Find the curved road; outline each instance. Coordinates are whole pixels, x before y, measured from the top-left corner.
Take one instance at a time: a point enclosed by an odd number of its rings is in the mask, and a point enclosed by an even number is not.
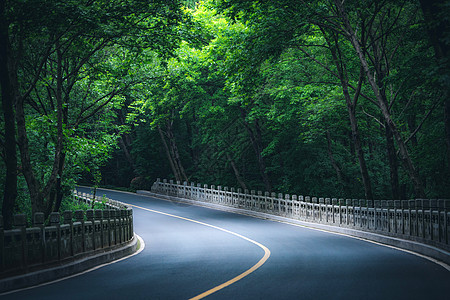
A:
[[[450,272],[441,266],[418,256],[391,248],[348,237],[211,209],[172,202],[134,194],[104,190],[99,192],[110,198],[134,205],[135,232],[145,241],[145,248],[140,254],[69,279],[46,285],[1,296],[2,299],[186,299],[203,297],[202,293],[210,291],[204,299],[450,299]],[[230,280],[225,288],[220,289],[221,285]]]

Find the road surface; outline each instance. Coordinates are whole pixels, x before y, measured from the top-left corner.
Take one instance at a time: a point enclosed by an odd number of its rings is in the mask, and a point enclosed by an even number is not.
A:
[[[135,231],[145,242],[145,248],[140,254],[81,275],[54,283],[1,296],[0,299],[190,299],[325,299],[450,299],[450,272],[441,266],[421,257],[395,249],[349,237],[212,209],[177,203],[129,193],[101,190],[99,194],[133,205]],[[79,190],[89,192],[88,188]]]

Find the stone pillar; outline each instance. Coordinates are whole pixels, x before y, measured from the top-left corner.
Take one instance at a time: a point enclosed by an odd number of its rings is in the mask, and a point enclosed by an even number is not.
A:
[[[127,210],[128,214],[129,224],[129,235],[130,233],[129,239],[131,239],[134,235],[133,218],[133,212],[132,208],[128,208]]]
[[[274,202],[276,198],[276,194],[275,192],[271,192],[270,200],[271,206],[271,212],[274,213],[275,213],[275,206]]]
[[[305,200],[304,201],[304,196],[300,195],[298,196],[299,206],[299,218],[300,220],[303,216],[303,218],[306,219],[306,214],[303,215],[304,211],[302,211],[302,206],[306,208],[306,205],[304,204]]]
[[[265,205],[265,198],[264,200],[262,191],[258,191],[258,202],[257,207],[260,212],[263,208],[264,203]]]
[[[95,244],[95,231],[94,214],[94,210],[90,209],[88,209],[87,211],[86,209],[86,214],[87,224],[84,225],[89,226],[91,226],[91,230],[92,237],[91,235],[92,250],[94,250],[96,249],[98,245]]]
[[[444,209],[444,218],[443,222],[444,230],[444,234],[445,236],[443,240],[444,240],[446,244],[449,244],[450,241],[449,238],[448,226],[447,225],[449,221],[450,204],[450,200],[444,200],[444,205],[443,203]]]
[[[5,269],[4,262],[4,229],[3,218],[1,214],[0,216],[0,267],[3,271]]]
[[[115,245],[117,244],[116,231],[116,220],[115,216],[116,212],[114,209],[111,209],[110,212],[109,231],[110,229],[110,246]]]
[[[290,206],[292,203],[291,201],[290,203],[291,196],[290,198],[290,194],[285,194],[285,216],[288,216],[289,214],[289,210]],[[292,212],[293,208],[291,206],[291,215],[292,217]]]
[[[108,247],[112,246],[111,245],[111,236],[110,217],[110,209],[105,209],[107,210],[103,210],[103,232],[105,236],[105,245]]]
[[[57,212],[52,212],[50,215],[49,220],[50,218],[50,226],[52,226],[56,227],[57,239],[57,256],[58,262],[61,258],[61,238],[60,219],[60,214]]]
[[[84,252],[86,251],[85,238],[84,213],[82,210],[77,210],[74,215],[75,221],[81,223],[81,243],[80,247],[83,253]]]
[[[105,247],[106,244],[104,236],[103,227],[103,211],[101,210],[96,209],[95,211],[94,209],[94,217],[95,221],[94,222],[94,234],[96,235],[100,235],[99,239],[98,240],[99,244],[98,247],[101,248]]]
[[[277,198],[278,204],[278,214],[281,215],[281,206],[283,199],[283,195],[282,193],[278,193],[278,200]]]
[[[70,227],[70,235],[69,239],[70,243],[70,255],[72,256],[74,255],[73,238],[73,212],[69,210],[65,210],[63,214],[64,220],[64,224],[68,224]]]
[[[121,222],[121,231],[120,229],[121,237],[121,241],[123,244],[126,240],[126,227],[127,225],[126,220],[127,222],[126,217],[127,213],[126,210],[122,209],[120,210]]]
[[[22,243],[21,248],[21,266],[22,268],[26,268],[27,264],[27,255],[28,251],[27,247],[26,230],[27,221],[26,216],[25,214],[17,214],[19,215],[14,215],[13,220],[13,224],[14,228],[19,229],[21,232],[21,239]]]
[[[295,214],[297,216],[296,218],[298,219],[300,207],[298,200],[298,199],[297,195],[292,195],[292,218]]]

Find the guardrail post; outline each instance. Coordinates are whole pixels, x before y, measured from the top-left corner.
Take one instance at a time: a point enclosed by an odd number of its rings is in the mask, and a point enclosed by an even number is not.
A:
[[[76,211],[75,212],[75,216],[74,214],[75,221],[81,223],[81,248],[82,252],[84,252],[86,251],[85,238],[85,226],[84,217],[84,213],[82,210],[78,210]]]
[[[40,253],[41,259],[39,260],[43,263],[45,260],[46,255],[45,242],[45,236],[44,217],[44,213],[40,212],[36,212],[33,217],[33,226],[36,227],[40,228],[41,254]]]
[[[94,210],[94,219],[95,217],[94,226],[94,235],[96,235],[100,234],[99,241],[99,248],[101,248],[105,247],[104,237],[103,228],[103,211],[98,209]]]
[[[13,226],[21,231],[21,243],[22,241],[21,249],[22,253],[21,254],[21,266],[22,268],[26,268],[27,264],[27,246],[26,231],[26,227],[27,223],[26,216],[25,214],[18,214],[13,216]]]
[[[72,256],[74,255],[73,238],[73,212],[68,210],[65,210],[63,214],[64,220],[64,224],[68,224],[70,227],[70,235],[69,239],[70,243],[70,256]]]
[[[448,244],[449,244],[449,238],[448,225],[449,221],[448,217],[448,213],[450,210],[450,200],[444,200],[444,225],[445,243]]]
[[[110,209],[105,209],[103,212],[103,233],[106,234],[105,239],[106,246],[109,247],[111,246],[111,235],[110,216]]]
[[[3,217],[4,216],[0,215],[0,266],[3,271],[5,269],[4,260],[4,232]]]
[[[263,211],[266,212],[267,212],[270,206],[271,205],[267,202],[271,201],[268,199],[270,197],[270,193],[268,192],[264,192],[264,207]]]
[[[52,212],[50,215],[50,225],[56,227],[57,241],[57,256],[58,262],[61,258],[61,238],[60,219],[60,214],[57,212]]]
[[[134,236],[133,219],[133,212],[132,208],[128,208],[127,210],[128,214],[129,226],[129,240]]]
[[[90,222],[91,224],[91,230],[92,230],[91,234],[92,234],[91,238],[92,246],[92,250],[95,250],[97,246],[96,247],[95,240],[95,229],[94,216],[94,212],[92,209],[88,209],[87,211],[86,209],[86,214],[87,222]]]

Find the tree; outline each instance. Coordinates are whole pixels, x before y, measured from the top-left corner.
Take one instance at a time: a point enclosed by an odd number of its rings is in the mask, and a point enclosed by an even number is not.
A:
[[[448,19],[449,8],[448,1],[442,0],[433,0],[429,1],[425,0],[419,0],[421,7],[430,42],[433,46],[435,55],[439,68],[438,73],[440,77],[439,80],[441,89],[442,89],[444,101],[444,116],[445,138],[447,147],[448,165],[450,169],[450,101],[449,88],[450,84],[449,77],[450,50],[449,37],[449,31],[450,25]]]
[[[26,1],[18,3],[8,3],[7,10],[6,40],[11,44],[13,56],[7,56],[7,65],[17,66],[17,69],[8,69],[16,105],[17,140],[20,151],[21,171],[27,183],[34,212],[45,211],[47,215],[53,210],[58,208],[61,200],[61,183],[67,151],[66,145],[68,136],[76,136],[82,124],[87,122],[95,115],[120,103],[119,95],[134,84],[129,68],[133,59],[137,57],[143,48],[153,49],[163,56],[168,56],[177,45],[179,40],[177,29],[183,17],[180,3],[176,1],[137,1],[105,1],[87,2],[71,1],[56,1],[51,3],[40,1]],[[53,156],[52,165],[41,178],[37,176],[36,164],[31,146],[29,120],[30,116],[42,118],[48,127],[46,144],[52,148]],[[113,65],[113,57],[124,53],[124,60]],[[2,90],[8,91],[8,86],[4,87],[2,82]]]
[[[3,143],[4,153],[4,158],[6,170],[3,195],[2,212],[4,225],[6,229],[11,228],[13,221],[13,213],[14,203],[17,196],[17,159],[16,152],[15,123],[14,100],[15,98],[13,84],[9,75],[13,72],[13,66],[8,58],[11,54],[10,44],[8,38],[8,29],[9,25],[6,16],[6,0],[0,1],[0,80],[2,103],[2,107],[5,126]]]

